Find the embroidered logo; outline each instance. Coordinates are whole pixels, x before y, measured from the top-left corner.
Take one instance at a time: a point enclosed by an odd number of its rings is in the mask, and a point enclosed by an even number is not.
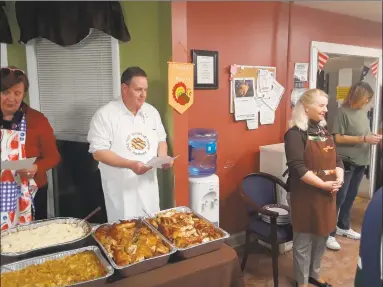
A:
[[[328,152],[329,150],[333,150],[335,148],[332,146],[327,146],[322,149],[326,152]]]
[[[137,132],[129,135],[128,136],[126,140],[126,144],[129,151],[133,153],[135,155],[145,155],[148,151],[150,148],[150,144],[148,139],[144,134]]]

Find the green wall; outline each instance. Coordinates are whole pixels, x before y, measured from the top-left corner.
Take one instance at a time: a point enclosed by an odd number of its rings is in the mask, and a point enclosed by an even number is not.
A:
[[[147,101],[158,109],[161,115],[166,130],[168,134],[169,153],[172,155],[173,132],[173,125],[172,108],[168,105],[167,82],[167,63],[170,58],[172,53],[171,38],[171,2],[165,1],[149,1],[121,1],[121,4],[127,26],[131,35],[131,41],[127,43],[120,43],[120,64],[121,74],[128,66],[139,66],[145,70],[148,75],[149,83],[148,97]],[[14,2],[7,2],[6,8],[10,23],[15,44],[8,45],[8,61],[9,65],[13,65],[26,70],[25,46],[17,43],[19,36],[19,30],[17,26],[14,9]],[[161,208],[169,208],[174,206],[174,174],[172,170],[167,171],[159,170],[158,174],[161,202]]]
[[[15,66],[25,71],[27,70],[26,57],[25,49],[25,45],[19,44],[18,42],[20,31],[19,31],[15,14],[15,2],[6,2],[6,11],[11,29],[13,40],[13,44],[7,45],[8,61],[8,66]],[[26,102],[28,103],[30,98],[26,94]]]
[[[173,120],[171,107],[168,105],[167,82],[167,63],[171,57],[172,53],[171,38],[171,2],[157,1],[144,1],[140,2],[136,1],[126,1],[121,3],[123,9],[125,20],[131,36],[131,42],[120,44],[120,67],[122,73],[128,66],[139,66],[148,73],[149,84],[147,102],[158,108],[168,135],[168,142],[170,150],[170,154],[172,154],[173,133]],[[174,206],[174,197],[173,193],[174,185],[174,175],[172,170],[167,171],[159,170],[158,174],[161,202],[161,208],[169,208]]]

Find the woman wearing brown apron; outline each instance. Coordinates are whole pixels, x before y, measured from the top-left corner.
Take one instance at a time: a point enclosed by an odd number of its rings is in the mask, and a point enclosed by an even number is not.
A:
[[[290,195],[291,218],[294,232],[293,245],[293,252],[294,274],[297,286],[308,286],[308,283],[321,287],[331,287],[331,285],[320,278],[319,271],[328,236],[334,230],[336,223],[336,194],[343,182],[343,165],[341,159],[337,156],[333,139],[326,129],[325,115],[327,111],[328,97],[322,90],[312,89],[304,93],[298,101],[292,112],[292,119],[290,123],[290,127],[285,136],[285,149],[289,174],[288,183]]]

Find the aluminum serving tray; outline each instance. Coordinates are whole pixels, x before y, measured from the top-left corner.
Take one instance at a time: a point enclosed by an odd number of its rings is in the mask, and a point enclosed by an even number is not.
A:
[[[208,242],[199,244],[186,248],[178,248],[176,245],[177,251],[177,255],[185,259],[197,256],[219,249],[222,245],[224,241],[230,237],[230,234],[224,230],[218,227],[205,218],[199,214],[195,212],[188,207],[183,206],[172,208],[165,210],[149,215],[153,218],[160,214],[162,214],[171,211],[190,213],[192,213],[198,217],[212,224],[215,229],[222,234],[222,237]]]
[[[17,262],[2,266],[1,269],[1,274],[2,274],[23,269],[31,265],[38,265],[43,263],[48,260],[52,260],[62,258],[66,256],[77,254],[86,251],[93,251],[99,259],[101,263],[105,269],[107,273],[105,276],[95,279],[74,284],[70,285],[64,285],[60,287],[77,286],[92,286],[97,281],[101,281],[105,280],[109,277],[114,273],[114,269],[112,267],[102,255],[98,247],[96,246],[89,246],[73,250],[60,252],[48,255],[45,255],[33,258],[27,259]]]
[[[151,258],[132,264],[124,266],[120,266],[115,263],[113,259],[108,253],[101,243],[99,242],[94,233],[99,228],[106,225],[112,225],[112,224],[121,222],[123,221],[116,221],[112,223],[102,224],[95,228],[92,234],[92,236],[98,244],[105,254],[113,268],[119,271],[119,272],[123,277],[127,277],[135,275],[146,272],[153,269],[161,267],[167,264],[169,259],[171,255],[175,253],[177,250],[164,236],[153,227],[141,218],[139,217],[133,217],[122,220],[124,221],[134,220],[147,226],[150,230],[161,238],[165,244],[167,244],[170,249],[170,253]]]
[[[55,245],[34,249],[27,251],[13,253],[5,252],[0,252],[1,258],[1,264],[5,264],[17,261],[23,259],[35,257],[41,255],[62,251],[69,250],[82,247],[87,245],[87,238],[91,235],[92,231],[92,227],[87,221],[83,221],[80,219],[68,217],[60,217],[43,220],[35,221],[29,224],[21,225],[1,232],[1,238],[0,240],[9,234],[14,233],[21,231],[35,229],[35,228],[53,223],[59,223],[76,224],[82,221],[80,225],[85,231],[85,235],[75,240]]]

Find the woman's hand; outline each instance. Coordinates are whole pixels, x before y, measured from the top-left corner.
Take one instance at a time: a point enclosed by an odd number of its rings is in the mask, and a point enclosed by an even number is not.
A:
[[[344,169],[339,167],[336,167],[336,180],[342,185],[343,185],[344,179]]]
[[[327,181],[322,183],[321,189],[322,189],[331,193],[336,192],[341,188],[342,184],[338,181]]]
[[[26,178],[31,179],[29,178],[34,178],[35,175],[38,169],[37,165],[35,164],[33,164],[31,169],[24,169],[16,171],[16,173],[20,175],[22,178]]]

